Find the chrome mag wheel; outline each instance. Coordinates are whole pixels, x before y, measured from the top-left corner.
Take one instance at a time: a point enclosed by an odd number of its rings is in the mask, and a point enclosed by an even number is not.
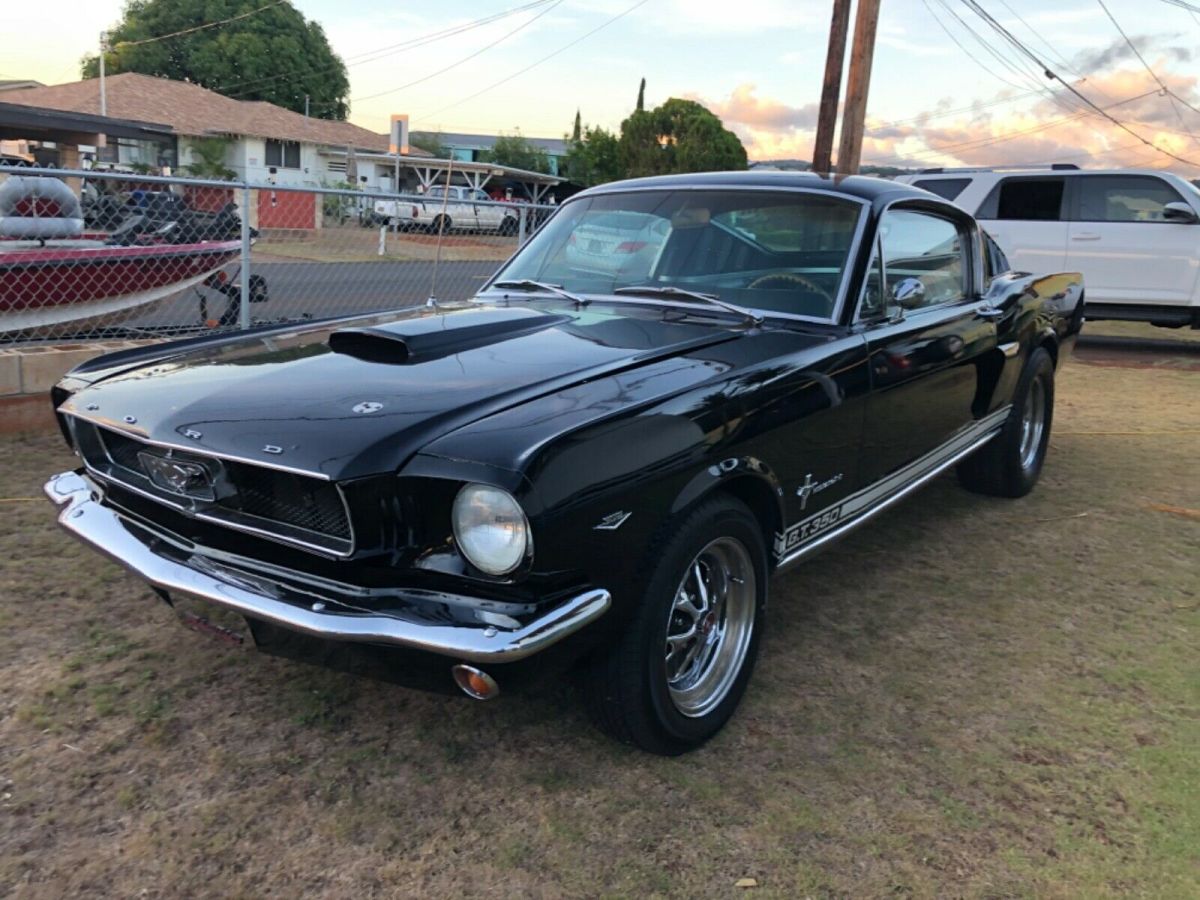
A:
[[[755,570],[749,552],[741,542],[731,537],[721,537],[706,545],[690,563],[677,589],[667,622],[665,649],[665,666],[670,698],[681,715],[694,718],[706,715],[721,703],[738,677],[750,646],[754,623],[757,590]]]
[[[1020,466],[1027,471],[1032,470],[1036,465],[1046,421],[1046,389],[1042,377],[1035,377],[1031,382],[1022,417],[1019,447]]]

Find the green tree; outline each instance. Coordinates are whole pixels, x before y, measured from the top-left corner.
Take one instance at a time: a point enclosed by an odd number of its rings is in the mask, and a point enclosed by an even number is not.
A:
[[[565,164],[565,177],[580,185],[590,186],[620,179],[623,175],[619,154],[619,143],[616,136],[600,127],[589,127],[584,129],[581,139],[571,141]]]
[[[542,150],[534,145],[517,130],[513,135],[502,135],[498,137],[490,150],[481,151],[479,155],[480,161],[547,174],[550,172],[550,163],[548,155]]]
[[[287,1],[263,9],[264,0],[129,0],[121,22],[110,31],[105,61],[107,73],[133,72],[191,82],[238,99],[267,101],[298,112],[305,112],[306,95],[312,117],[344,120],[349,112],[349,82],[344,63],[331,48],[320,24],[309,21]],[[138,43],[251,12],[246,18],[147,43]],[[81,68],[84,79],[98,76],[98,56],[90,55],[83,58]]]
[[[214,179],[233,179],[237,173],[224,164],[225,156],[231,142],[229,138],[214,136],[202,138],[189,138],[189,143],[194,161],[183,166],[187,173],[199,178]]]
[[[619,159],[624,175],[630,177],[672,173],[747,169],[748,161],[745,149],[736,135],[724,127],[722,121],[700,104],[693,101],[672,98],[652,110],[635,111],[622,123],[619,144]]]
[[[636,111],[644,111],[644,98],[646,83],[644,76],[641,80],[637,97],[636,106]]]
[[[411,145],[427,152],[438,158],[449,159],[451,154],[450,148],[444,144],[441,132],[411,132],[409,140]]]
[[[574,121],[572,133],[570,140],[573,142],[578,142],[582,140],[582,126],[581,113],[578,108]]]

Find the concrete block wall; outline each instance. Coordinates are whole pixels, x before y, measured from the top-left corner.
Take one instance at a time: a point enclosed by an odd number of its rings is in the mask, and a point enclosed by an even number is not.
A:
[[[111,341],[103,342],[33,345],[0,350],[0,433],[11,433],[54,427],[54,420],[49,398],[49,390],[67,371],[80,364],[105,353],[143,345],[146,341]]]

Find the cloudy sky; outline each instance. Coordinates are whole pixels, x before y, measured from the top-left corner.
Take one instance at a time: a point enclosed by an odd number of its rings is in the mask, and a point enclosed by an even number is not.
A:
[[[349,63],[353,122],[385,132],[389,113],[409,113],[416,129],[558,136],[568,130],[578,107],[586,122],[616,129],[634,104],[639,78],[646,77],[648,105],[679,95],[698,99],[719,114],[745,143],[752,159],[810,156],[830,12],[830,0],[544,0],[398,0],[385,4],[363,0],[292,0],[305,15],[323,23],[335,50]],[[933,165],[1070,161],[1093,165],[1165,166],[1194,175],[1199,170],[1162,154],[1138,138],[1200,164],[1200,109],[1200,15],[1166,0],[1104,0],[1154,73],[1147,71],[1096,0],[982,0],[980,4],[1066,80],[1137,134],[1106,122],[1013,53],[959,0],[884,0],[870,96],[864,162]],[[0,36],[0,78],[28,77],[51,83],[77,79],[79,57],[95,48],[98,32],[119,19],[121,3],[104,0],[58,0],[52,24],[34,4],[18,4],[5,12],[6,26]],[[524,5],[528,9],[454,35],[412,46],[422,38]],[[1163,94],[1155,75],[1180,99]]]

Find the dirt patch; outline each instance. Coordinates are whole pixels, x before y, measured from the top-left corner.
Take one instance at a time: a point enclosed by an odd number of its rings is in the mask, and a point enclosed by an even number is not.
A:
[[[1195,467],[1198,375],[1174,370],[1115,370],[1069,364],[1060,374],[1055,431],[1043,480],[1031,497],[1011,502],[968,495],[949,476],[776,583],[762,659],[742,710],[712,744],[679,760],[652,758],[610,743],[591,729],[566,686],[489,704],[425,695],[233,649],[181,627],[144,586],[59,533],[39,489],[46,475],[73,462],[52,436],[4,440],[0,451],[0,795],[0,883],[14,896],[485,896],[489,897],[732,896],[739,879],[755,878],[757,895],[775,897],[1200,896],[1200,680],[1195,676],[1200,596],[1195,570],[1200,524],[1147,505],[1200,509]]]

